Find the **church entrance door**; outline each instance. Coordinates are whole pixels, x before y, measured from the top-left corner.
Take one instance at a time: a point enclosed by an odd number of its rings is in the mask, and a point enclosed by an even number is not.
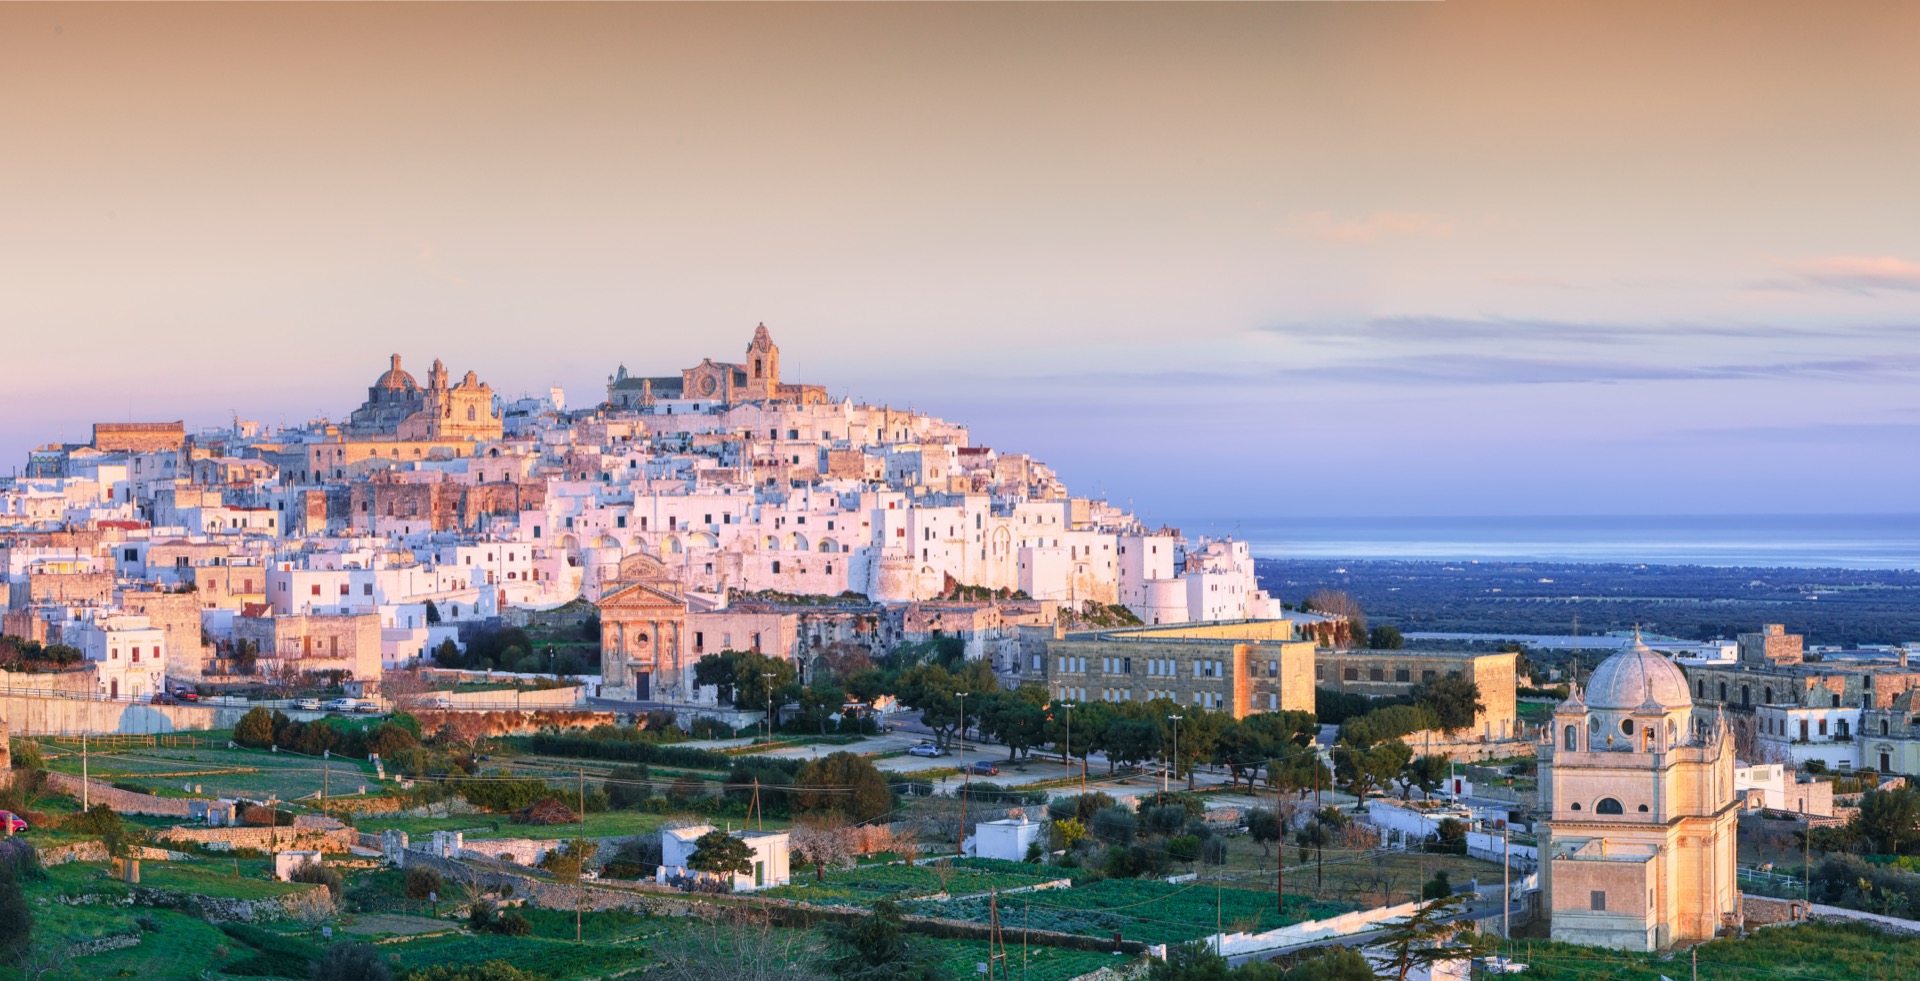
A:
[[[635,699],[643,701],[651,699],[651,676],[649,672],[636,672],[634,686]]]

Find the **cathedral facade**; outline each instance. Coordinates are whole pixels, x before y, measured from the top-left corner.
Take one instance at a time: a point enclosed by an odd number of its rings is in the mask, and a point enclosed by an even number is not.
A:
[[[348,436],[433,441],[488,441],[502,438],[503,423],[491,389],[470,370],[458,384],[452,384],[441,360],[434,360],[424,389],[401,366],[401,355],[393,354],[389,369],[369,388],[368,400],[352,413],[344,430]]]
[[[686,700],[692,693],[692,662],[682,658],[688,609],[681,584],[658,560],[641,552],[624,558],[619,564],[616,580],[596,604],[601,629],[602,695],[609,698]]]
[[[780,351],[763,323],[757,326],[740,363],[717,362],[709,358],[681,371],[679,376],[647,377],[629,375],[624,365],[608,381],[608,403],[616,408],[645,409],[660,400],[710,400],[718,407],[750,402],[786,403],[804,405],[828,403],[829,398],[824,386],[782,383],[780,369]]]
[[[1604,661],[1593,673],[1583,695],[1577,688],[1556,710],[1540,756],[1541,807],[1551,815],[1540,838],[1542,892],[1548,907],[1552,940],[1635,950],[1655,950],[1712,939],[1722,929],[1739,925],[1739,890],[1735,879],[1737,804],[1734,791],[1734,757],[1731,734],[1720,715],[1696,717],[1685,676],[1669,659],[1637,643]]]

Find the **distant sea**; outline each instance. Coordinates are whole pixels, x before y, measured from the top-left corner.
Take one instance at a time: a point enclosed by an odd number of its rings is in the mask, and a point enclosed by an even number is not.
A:
[[[1680,565],[1878,569],[1920,569],[1920,514],[1888,515],[1589,516],[1216,519],[1175,523],[1188,538],[1231,536],[1249,542],[1256,557],[1278,559],[1485,561],[1503,560]]]

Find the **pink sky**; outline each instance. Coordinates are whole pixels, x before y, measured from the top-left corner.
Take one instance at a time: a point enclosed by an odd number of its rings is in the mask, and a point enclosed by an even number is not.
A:
[[[421,367],[437,355],[512,395],[560,385],[586,403],[616,364],[655,373],[737,353],[758,321],[773,329],[789,376],[974,423],[981,441],[1053,461],[1076,489],[1132,500],[1150,515],[1907,510],[1920,405],[1920,203],[1914,3],[1449,2],[1264,4],[0,5],[0,307],[0,467],[18,466],[34,443],[82,439],[94,419],[343,418],[396,350]]]

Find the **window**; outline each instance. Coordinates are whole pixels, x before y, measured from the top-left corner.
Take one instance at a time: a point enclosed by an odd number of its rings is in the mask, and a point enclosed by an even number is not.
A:
[[[1823,736],[1828,735],[1828,720],[1824,717],[1818,720],[1818,733]]]
[[[1596,804],[1595,809],[1596,814],[1616,815],[1624,813],[1622,804],[1616,799],[1609,797],[1600,799]]]
[[[1648,805],[1644,804],[1640,804],[1637,809],[1639,813],[1647,813],[1649,809]]]
[[[1359,677],[1359,673],[1358,668],[1352,667],[1343,668],[1342,675],[1343,680],[1348,681],[1357,681]]]
[[[1564,749],[1571,751],[1577,749],[1577,727],[1573,725],[1569,725],[1565,727],[1564,736]]]
[[[1411,681],[1411,670],[1405,667],[1395,668],[1394,681],[1404,683]]]
[[[1577,802],[1571,803],[1571,810],[1576,811],[1582,811],[1582,805]]]
[[[1369,680],[1375,682],[1380,682],[1385,680],[1385,670],[1377,667],[1369,669]]]

